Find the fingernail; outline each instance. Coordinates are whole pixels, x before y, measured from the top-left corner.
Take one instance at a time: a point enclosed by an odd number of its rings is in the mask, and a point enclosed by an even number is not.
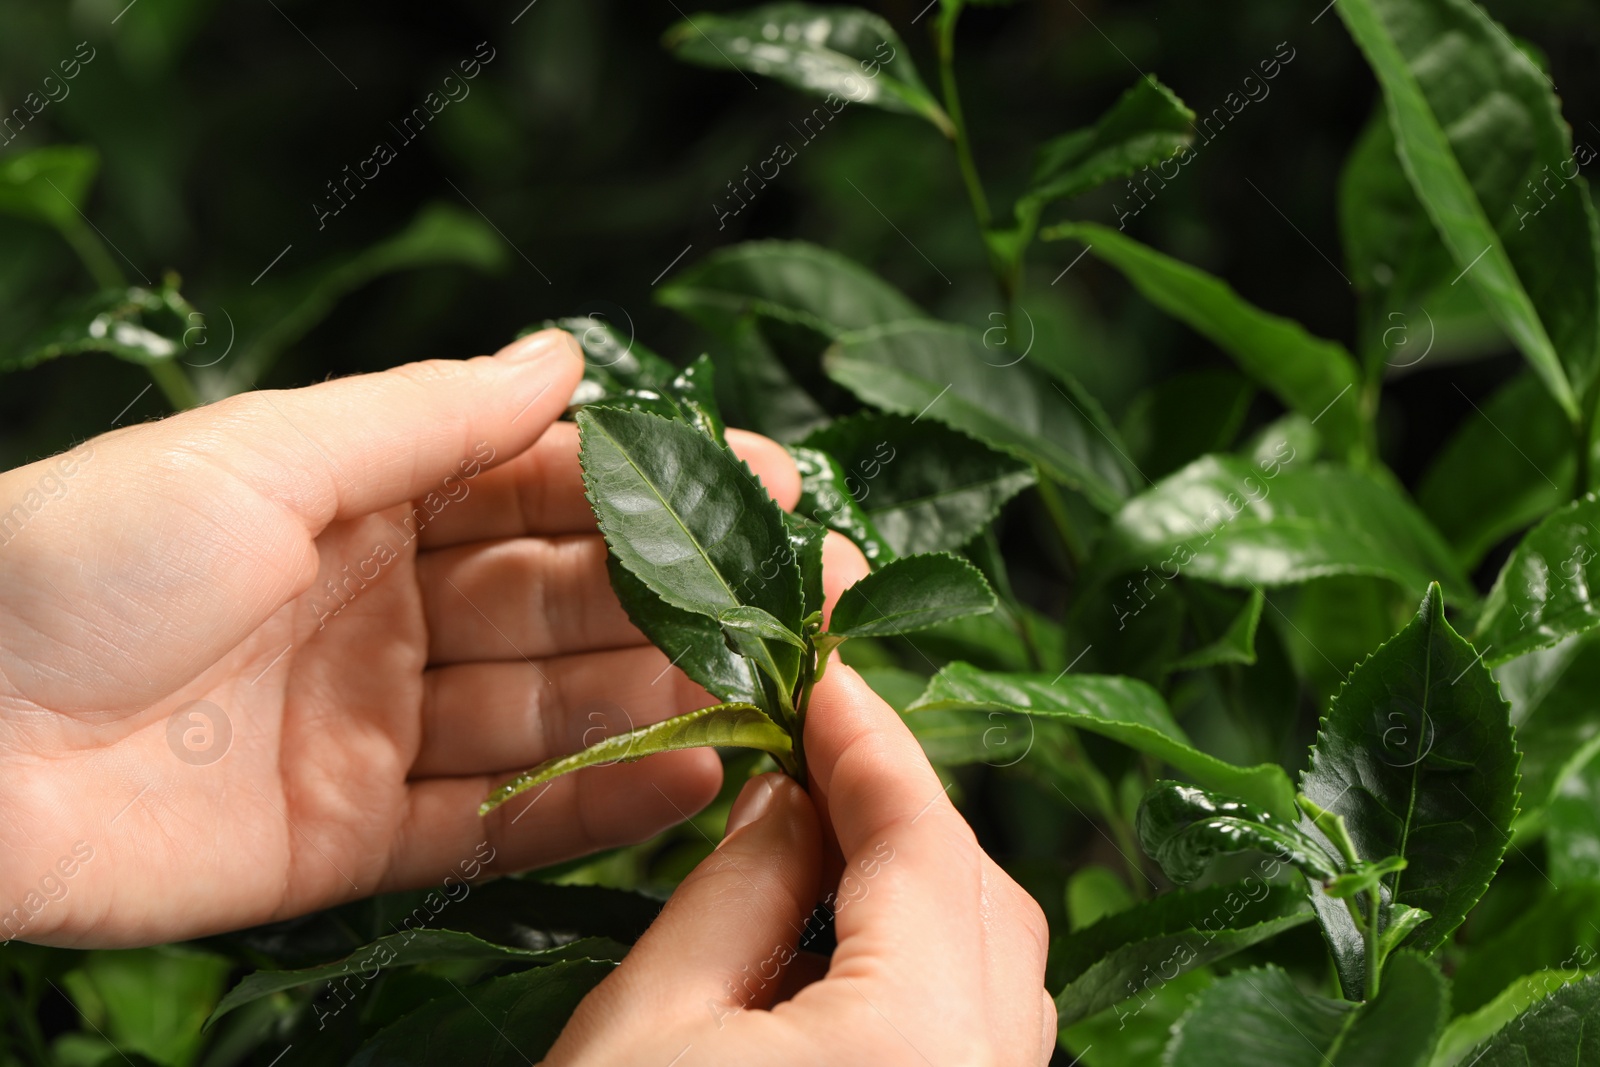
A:
[[[724,835],[725,839],[737,831],[759,819],[771,805],[775,790],[774,775],[769,773],[757,777],[745,785],[730,812]]]
[[[558,329],[551,329],[537,332],[518,339],[500,350],[495,356],[508,363],[526,363],[538,360],[556,351],[563,345],[575,345],[570,334]]]

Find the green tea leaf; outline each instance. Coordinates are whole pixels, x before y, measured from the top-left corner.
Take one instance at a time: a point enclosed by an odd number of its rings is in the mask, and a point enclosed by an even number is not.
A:
[[[688,426],[643,413],[601,408],[578,413],[584,480],[602,532],[616,557],[665,601],[677,607],[717,617],[725,610],[748,604],[766,611],[792,630],[798,630],[803,619],[800,575],[778,507],[743,463],[711,439]]]
[[[701,747],[737,747],[757,749],[773,755],[780,763],[789,766],[793,747],[789,735],[759,708],[750,704],[721,704],[688,713],[604,739],[579,752],[552,759],[522,773],[493,792],[480,808],[480,814],[486,814],[524,791],[573,771],[603,764],[636,761],[657,753]]]
[[[763,332],[761,322],[753,312],[737,316],[701,315],[702,324],[710,334],[709,345],[718,365],[719,404],[734,424],[758,432],[784,443],[794,443],[829,420],[827,412],[794,378]]]
[[[1389,962],[1378,998],[1359,1005],[1303,993],[1286,971],[1272,966],[1233,973],[1197,996],[1190,1010],[1175,1027],[1163,1060],[1164,1067],[1370,1067],[1424,1067],[1444,1024],[1449,1001],[1447,985],[1436,966],[1416,954],[1400,953]]]
[[[991,612],[997,604],[993,593],[980,571],[962,558],[942,552],[897,558],[843,591],[832,612],[828,635],[837,638],[884,636],[911,632],[964,616]]]
[[[110,1057],[95,1062],[124,1062],[127,1055],[137,1056],[139,1063],[184,1064],[196,1062],[206,1042],[201,1032],[207,1010],[223,991],[230,967],[225,958],[175,945],[117,951],[100,950],[69,957],[71,969],[57,979],[87,1021],[115,1048]],[[161,1000],[152,1001],[152,991],[161,990]],[[49,969],[66,970],[61,960]],[[22,975],[33,969],[23,964]],[[33,971],[37,982],[44,976]]]
[[[728,323],[748,314],[803,326],[832,339],[845,332],[905,320],[926,319],[925,313],[896,289],[857,262],[817,245],[795,241],[756,241],[720,250],[684,270],[658,289],[657,302],[680,311],[716,332],[726,332]]]
[[[494,961],[530,965],[552,964],[575,960],[621,961],[627,947],[607,938],[584,938],[543,949],[535,950],[488,942],[470,934],[450,929],[410,929],[378,938],[342,959],[318,966],[289,970],[262,970],[246,976],[223,997],[206,1022],[207,1027],[245,1005],[281,991],[361,973],[370,982],[381,970],[412,965],[456,961]]]
[[[1080,390],[1040,374],[1025,362],[1005,365],[995,360],[979,334],[946,324],[905,323],[844,335],[823,357],[828,375],[866,402],[889,411],[939,421],[1042,468],[1053,478],[1082,492],[1099,509],[1111,511],[1127,497],[1132,481],[1131,469],[1114,429],[1098,406]]]
[[[1545,816],[1548,874],[1557,884],[1600,883],[1600,761],[1592,756],[1587,764],[1579,768],[1563,782],[1547,809]]]
[[[904,43],[882,17],[861,9],[787,2],[773,3],[725,15],[700,11],[667,30],[662,42],[681,59],[700,66],[744,70],[766,76],[825,99],[825,103],[834,114],[852,102],[923,116],[948,135],[953,131],[948,118],[923,83]]]
[[[586,392],[582,386],[573,403],[586,403],[603,395],[633,389],[660,389],[679,375],[677,368],[633,338],[631,321],[622,329],[603,314],[547,320],[523,331],[520,337],[543,329],[558,328],[568,331],[579,343],[585,358],[585,381],[595,388]]]
[[[1246,851],[1265,852],[1303,872],[1310,881],[1331,881],[1338,873],[1338,865],[1332,855],[1296,825],[1240,800],[1174,781],[1160,781],[1147,792],[1139,804],[1136,826],[1142,847],[1174,882],[1185,885],[1202,875],[1215,857]]]
[[[1122,272],[1145,297],[1228,352],[1244,372],[1280,398],[1289,407],[1313,420],[1337,453],[1346,454],[1363,447],[1355,361],[1341,345],[1312,336],[1294,321],[1265,312],[1244,301],[1225,282],[1142,244],[1111,228],[1088,223],[1066,223],[1044,231],[1045,240],[1070,238],[1083,242],[1097,257]]]
[[[1546,166],[1572,160],[1571,137],[1546,78],[1479,6],[1467,0],[1357,0],[1340,4],[1337,10],[1383,86],[1397,153],[1413,187],[1462,275],[1477,289],[1487,309],[1529,361],[1571,420],[1579,416],[1578,396],[1594,378],[1599,307],[1595,212],[1575,166],[1549,206],[1542,200],[1530,228],[1522,185]],[[1501,236],[1514,220],[1518,229]]]
[[[1470,942],[1470,952],[1464,953],[1454,974],[1453,1009],[1457,1012],[1471,1012],[1489,1004],[1519,978],[1542,971],[1556,970],[1576,976],[1600,966],[1600,929],[1595,928],[1595,915],[1600,912],[1600,885],[1579,883],[1549,890],[1541,879],[1538,894],[1527,899],[1503,921],[1488,928]]]
[[[1489,550],[1509,536],[1533,524],[1570,499],[1575,476],[1572,430],[1542,383],[1530,372],[1523,372],[1471,413],[1440,451],[1417,488],[1417,504],[1453,548],[1463,568],[1475,568]]]
[[[1494,669],[1502,695],[1511,705],[1511,718],[1522,759],[1520,767],[1523,814],[1536,816],[1555,800],[1562,784],[1600,752],[1600,719],[1595,716],[1595,694],[1600,691],[1600,633],[1592,632],[1519,657]]]
[[[1587,1064],[1600,1060],[1600,1029],[1593,1024],[1600,1011],[1600,976],[1589,976],[1582,981],[1566,985],[1528,1007],[1517,1019],[1503,1027],[1478,1054],[1473,1067],[1524,1067],[1528,1065]]]
[[[551,1047],[584,996],[612,971],[614,964],[597,962],[570,962],[496,978],[432,1000],[374,1034],[350,1062],[352,1067],[453,1067],[465,1063],[490,1067],[521,1067],[540,1060]]]
[[[1144,76],[1089,128],[1075,131],[1047,141],[1038,151],[1028,191],[1018,205],[1018,214],[1036,213],[1051,201],[1075,196],[1116,178],[1128,176],[1141,168],[1167,160],[1192,142],[1194,112],[1153,76]]]
[[[719,444],[725,444],[725,429],[714,393],[714,367],[709,356],[703,354],[686,368],[658,387],[640,387],[611,392],[601,391],[597,394],[581,386],[572,399],[573,406],[596,405],[648,413],[686,423],[705,434]],[[591,384],[587,377],[584,386]]]
[[[1259,588],[1249,594],[1244,607],[1217,639],[1171,662],[1168,669],[1174,672],[1199,669],[1226,664],[1250,665],[1256,663],[1255,640],[1265,602],[1265,595]]]
[[[764,699],[762,686],[751,663],[728,647],[718,622],[712,617],[678,608],[664,601],[613,556],[608,558],[608,570],[612,587],[632,623],[678,668],[713,695],[724,702],[762,704]]]
[[[960,662],[946,666],[932,679],[923,695],[906,710],[908,715],[936,711],[982,712],[1007,711],[1061,722],[1110,739],[1157,758],[1203,785],[1249,799],[1263,809],[1290,819],[1295,813],[1292,786],[1282,768],[1273,763],[1240,768],[1195,749],[1169,712],[1160,695],[1148,685],[1127,677],[1083,675],[1065,672],[1059,675],[990,673]]]
[[[58,357],[95,352],[104,353],[143,366],[167,362],[184,352],[184,339],[199,320],[198,314],[177,289],[175,276],[169,276],[160,286],[105,290],[80,302],[44,333],[32,338],[14,357],[0,357],[0,372],[29,367]]]
[[[1471,1059],[1474,1052],[1498,1032],[1565,986],[1582,978],[1582,971],[1543,971],[1518,978],[1489,1003],[1473,1012],[1451,1019],[1427,1067],[1460,1067],[1476,1062]],[[1536,1019],[1530,1015],[1529,1023]]]
[[[874,527],[898,555],[957,550],[967,544],[991,522],[1005,502],[1035,482],[1031,467],[931,419],[918,422],[901,415],[864,413],[838,420],[807,437],[803,444],[834,457],[844,475],[844,484]]]
[[[0,161],[0,212],[49,224],[64,230],[80,225],[80,211],[87,205],[88,195],[99,167],[99,154],[93,147],[85,146],[53,145],[10,154]]]
[[[1065,1027],[1134,996],[1145,997],[1157,987],[1195,968],[1205,966],[1312,920],[1313,916],[1301,892],[1291,886],[1269,885],[1262,874],[1238,883],[1213,886],[1196,891],[1179,890],[1136,904],[1071,935],[1052,939],[1046,989],[1061,989],[1055,996],[1059,1025]]]
[[[1183,574],[1241,588],[1281,586],[1334,575],[1360,575],[1387,578],[1405,587],[1421,587],[1440,579],[1455,595],[1471,596],[1472,587],[1445,545],[1407,499],[1388,483],[1349,468],[1317,464],[1284,463],[1263,467],[1235,456],[1206,456],[1133,498],[1114,516],[1092,566],[1106,576],[1146,568],[1148,577],[1161,586]],[[1137,611],[1137,604],[1125,602],[1128,611]]]
[[[824,607],[823,550],[828,528],[797,514],[785,512],[783,518],[790,540],[790,546],[796,557],[802,580],[802,610],[806,619]]]
[[[1472,639],[1490,663],[1500,663],[1536,649],[1548,647],[1568,636],[1585,632],[1600,623],[1600,607],[1593,600],[1591,592],[1600,582],[1600,518],[1600,499],[1592,494],[1556,510],[1529,532],[1509,557],[1485,601]]]
[[[801,476],[801,495],[796,506],[796,513],[843,534],[859,547],[871,567],[875,569],[895,559],[897,555],[849,490],[849,478],[837,460],[819,449],[791,444],[789,451]]]
[[[1427,911],[1431,916],[1405,942],[1423,952],[1442,945],[1483,893],[1501,863],[1517,808],[1517,752],[1506,702],[1474,649],[1446,621],[1439,586],[1431,585],[1414,620],[1351,672],[1322,721],[1300,789],[1317,805],[1345,819],[1359,857],[1369,862],[1397,854],[1409,865],[1384,880],[1392,901]],[[1351,950],[1360,940],[1344,904],[1325,897],[1314,886],[1313,896],[1348,993],[1359,988],[1360,961]]]
[[[755,662],[766,675],[786,693],[793,693],[798,679],[801,656],[806,646],[800,637],[762,609],[750,606],[727,608],[717,617],[728,644],[743,656]]]

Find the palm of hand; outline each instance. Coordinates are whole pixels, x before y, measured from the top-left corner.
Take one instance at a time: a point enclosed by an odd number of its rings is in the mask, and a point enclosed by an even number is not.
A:
[[[710,702],[629,625],[606,582],[603,547],[581,494],[573,427],[562,423],[526,447],[560,411],[578,368],[572,359],[553,362],[532,402],[505,396],[500,413],[464,415],[407,459],[366,455],[309,419],[285,397],[354,390],[360,378],[290,394],[263,394],[102,438],[72,487],[0,553],[7,600],[0,614],[0,902],[40,899],[34,889],[81,840],[94,850],[54,899],[0,935],[71,944],[146,944],[272,920],[385,890],[438,883],[492,853],[491,869],[518,869],[649,836],[708,802],[721,775],[711,752],[685,752],[583,773],[480,820],[476,805],[506,774],[586,742]],[[483,369],[475,359],[382,384],[415,404],[442,404],[438,392]],[[794,471],[771,444],[744,441],[747,458],[792,502]],[[0,477],[0,500],[37,475],[26,467]]]

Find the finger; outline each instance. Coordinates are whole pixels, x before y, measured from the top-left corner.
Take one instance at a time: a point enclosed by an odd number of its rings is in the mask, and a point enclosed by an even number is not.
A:
[[[729,819],[730,832],[714,853],[698,866],[676,890],[659,917],[630,952],[625,962],[584,1001],[561,1040],[591,1050],[625,1019],[646,1021],[694,1018],[721,1025],[744,1009],[768,1005],[782,983],[784,970],[796,957],[794,946],[804,916],[810,912],[817,895],[820,836],[813,807],[800,787],[785,775],[773,773],[754,778],[744,787]]]
[[[430,639],[429,664],[437,665],[474,661],[521,660],[572,653],[644,645],[646,640],[631,623],[610,586],[604,540],[597,534],[548,538],[521,538],[459,546],[421,554],[416,563]]]
[[[828,531],[823,546],[824,622],[830,620],[833,608],[839,597],[845,590],[866,576],[871,571],[866,558],[855,544],[842,534],[835,531]]]
[[[921,748],[895,712],[865,685],[856,673],[835,660],[813,692],[805,727],[808,772],[825,817],[830,819],[846,864],[835,909],[838,946],[828,978],[854,981],[886,1011],[906,1012],[904,1021],[930,1032],[980,1033],[982,1025],[983,947],[982,925],[984,856],[967,824],[955,810]],[[944,1019],[931,1014],[930,1004],[960,1004]],[[933,982],[946,983],[940,996],[928,996]],[[884,987],[883,974],[903,976]]]
[[[576,424],[558,422],[528,450],[472,480],[469,494],[437,517],[420,538],[423,549],[449,546],[472,541],[540,534],[569,534],[595,531],[594,511],[585,497],[578,457],[578,437]],[[750,467],[777,502],[787,510],[794,508],[800,493],[799,474],[785,448],[765,437],[731,428],[726,433],[728,444]]]
[[[1053,1052],[1056,1031],[1054,1003],[1043,988],[1048,945],[1048,926],[1039,904],[987,855],[983,863],[983,918],[985,985],[989,1024],[988,1031],[1007,1052],[1002,1062],[1022,1064],[1046,1064]],[[1048,1018],[1041,1016],[1042,1004],[1048,1004]]]
[[[465,664],[432,669],[423,674],[422,737],[411,778],[511,772],[590,746],[603,739],[714,703],[710,695],[669,664],[667,657],[653,646],[525,661]]]
[[[505,775],[426,779],[408,785],[406,808],[390,851],[392,858],[380,892],[433,884],[486,840],[493,851],[486,868],[496,875],[540,867],[603,849],[640,842],[692,816],[713,800],[721,784],[721,764],[714,750],[699,749],[652,755],[638,762],[591,768],[567,775],[517,797],[482,818],[477,813],[479,804],[507,779]]]
[[[190,427],[185,414],[158,425],[174,434],[198,432],[199,447],[217,446],[242,481],[302,516],[313,534],[335,519],[360,515],[435,493],[442,498],[492,463],[523,453],[563,412],[583,370],[577,343],[564,331],[546,330],[520,339],[493,356],[462,360],[432,360],[288,391],[258,391],[240,395],[190,414],[211,424],[206,428]]]
[[[28,698],[57,707],[137,708],[189,681],[312,583],[319,564],[313,537],[338,516],[357,516],[419,497],[427,506],[400,520],[410,533],[447,505],[482,465],[524,450],[562,410],[582,369],[570,336],[553,330],[518,342],[495,357],[423,363],[296,390],[251,392],[157,422],[108,433],[67,456],[0,475],[0,501],[20,499],[45,472],[54,477],[72,463],[67,489],[13,538],[0,558],[0,583],[13,593],[0,612],[0,669],[34,676]],[[68,677],[47,677],[25,666],[49,661],[64,648],[75,650],[77,669]]]

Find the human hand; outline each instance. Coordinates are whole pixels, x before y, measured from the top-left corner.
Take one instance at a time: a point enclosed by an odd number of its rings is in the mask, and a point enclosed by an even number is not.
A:
[[[805,1065],[1046,1064],[1056,1043],[1056,1010],[1043,985],[1048,932],[1041,908],[982,851],[903,722],[849,668],[835,662],[814,691],[804,731],[814,799],[780,773],[753,778],[736,801],[723,844],[685,880],[622,964],[586,997],[544,1062],[550,1067],[629,1065]],[[827,851],[824,827],[836,836],[845,867],[834,898],[837,947],[823,977],[804,985],[812,958],[795,954],[796,939],[819,899]]]
[[[0,473],[0,938],[85,947],[149,944],[281,919],[373,893],[436,883],[446,875],[517,870],[648,837],[705,805],[720,786],[720,762],[710,750],[666,754],[561,779],[530,804],[511,804],[480,820],[476,807],[509,774],[593,740],[714,702],[637,633],[609,588],[603,543],[582,492],[575,427],[557,420],[582,372],[579,352],[568,335],[549,330],[472,361],[433,361],[291,391],[257,392],[96,438],[73,454]],[[762,438],[730,431],[729,440],[785,507],[798,499],[798,475],[783,449]]]

